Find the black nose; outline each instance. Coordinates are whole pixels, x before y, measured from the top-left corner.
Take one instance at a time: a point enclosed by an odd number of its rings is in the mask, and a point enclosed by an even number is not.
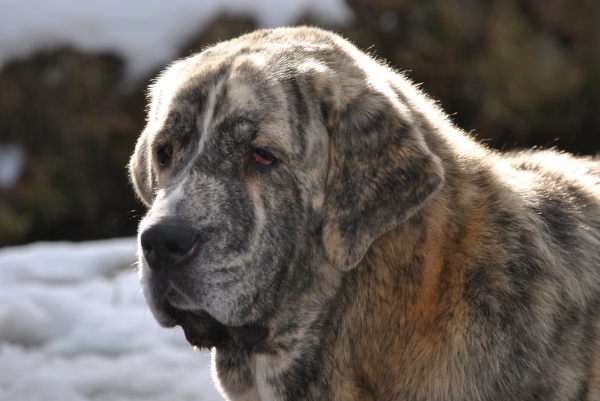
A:
[[[192,255],[195,247],[197,237],[195,232],[184,224],[160,223],[147,228],[141,235],[140,239],[144,256],[149,266],[153,269],[172,266],[186,259]]]

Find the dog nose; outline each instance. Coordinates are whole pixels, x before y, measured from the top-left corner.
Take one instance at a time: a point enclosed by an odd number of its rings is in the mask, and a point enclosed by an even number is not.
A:
[[[140,240],[144,256],[150,268],[155,269],[174,265],[192,255],[196,242],[196,233],[191,229],[183,225],[175,224],[160,223],[147,228],[141,235]]]

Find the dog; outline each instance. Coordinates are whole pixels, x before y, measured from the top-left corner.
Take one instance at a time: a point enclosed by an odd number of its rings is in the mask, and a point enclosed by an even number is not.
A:
[[[223,394],[231,400],[600,400],[600,161],[548,150],[501,153],[485,148],[454,125],[439,107],[402,75],[365,54],[338,35],[314,27],[263,29],[217,45],[170,65],[151,86],[147,125],[138,141],[129,165],[132,184],[149,210],[139,225],[139,271],[144,295],[155,318],[163,327],[181,327],[192,346],[212,349],[215,375]]]

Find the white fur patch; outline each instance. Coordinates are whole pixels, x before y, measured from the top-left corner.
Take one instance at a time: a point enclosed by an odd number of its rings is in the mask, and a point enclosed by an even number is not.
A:
[[[207,137],[208,137],[210,125],[213,119],[216,100],[218,94],[221,90],[226,77],[222,77],[216,84],[213,88],[209,95],[207,104],[206,109],[204,114],[204,118],[201,124],[201,132],[202,132],[200,140],[198,147],[197,154],[200,155],[202,151]]]
[[[166,199],[167,205],[166,203],[166,207],[171,215],[176,213],[176,207],[179,202],[184,196],[184,188],[187,182],[188,175],[186,175],[184,180],[181,181],[174,190],[169,193]]]
[[[279,398],[276,397],[275,388],[269,384],[269,373],[271,369],[272,358],[266,357],[261,355],[256,358],[256,385],[262,401],[275,401]]]

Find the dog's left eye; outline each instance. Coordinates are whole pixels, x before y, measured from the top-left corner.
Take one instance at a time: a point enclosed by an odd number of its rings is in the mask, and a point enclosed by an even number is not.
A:
[[[160,166],[164,168],[164,167],[168,167],[171,161],[172,157],[172,149],[170,145],[165,145],[159,149],[157,153]]]
[[[253,151],[253,157],[256,162],[264,166],[269,166],[273,164],[276,160],[275,156],[270,152],[264,149],[255,148]]]

